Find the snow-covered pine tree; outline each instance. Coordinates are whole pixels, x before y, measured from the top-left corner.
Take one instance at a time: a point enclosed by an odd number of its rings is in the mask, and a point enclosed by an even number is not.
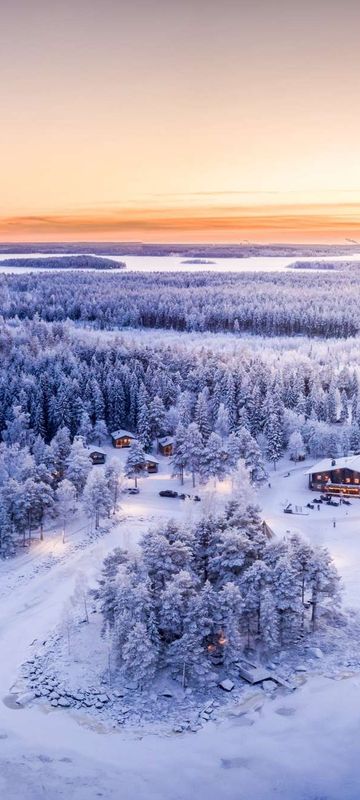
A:
[[[99,468],[90,472],[86,481],[82,497],[84,509],[86,513],[90,518],[95,520],[95,529],[99,529],[100,517],[109,516],[112,506],[112,499],[104,469]]]
[[[84,488],[86,481],[91,469],[91,463],[89,457],[89,451],[84,445],[83,437],[77,436],[72,443],[69,455],[67,459],[66,476],[76,488],[77,496],[78,499]]]
[[[58,514],[62,522],[62,534],[63,542],[65,542],[65,538],[68,522],[75,512],[76,508],[76,490],[74,485],[69,480],[65,478],[58,485],[55,495],[57,503],[56,508]]]
[[[195,422],[188,425],[186,436],[186,448],[187,458],[186,467],[190,472],[192,476],[192,482],[194,488],[196,484],[196,476],[200,470],[201,461],[204,445],[203,439],[198,426]]]
[[[158,653],[153,643],[150,638],[145,624],[141,622],[136,622],[128,632],[126,639],[121,651],[122,668],[124,675],[127,680],[135,681],[138,685],[140,690],[154,677],[156,670],[158,659]]]
[[[173,454],[171,460],[173,476],[179,477],[182,485],[184,482],[184,472],[187,465],[188,458],[187,447],[187,429],[181,422],[175,431]]]
[[[104,419],[98,418],[95,423],[93,429],[93,438],[97,445],[101,446],[102,442],[105,441],[108,435],[108,430]]]
[[[146,458],[145,453],[141,444],[138,440],[134,440],[128,454],[124,470],[125,477],[134,478],[135,488],[138,486],[138,477],[144,473]]]

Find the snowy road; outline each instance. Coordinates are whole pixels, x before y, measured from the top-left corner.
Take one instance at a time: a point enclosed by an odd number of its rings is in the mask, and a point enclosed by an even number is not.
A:
[[[0,797],[9,800],[59,800],[70,796],[76,800],[92,800],[100,796],[110,800],[186,800],[193,798],[236,800],[308,800],[358,800],[360,776],[358,745],[360,730],[360,676],[338,681],[323,677],[310,678],[302,689],[291,695],[266,699],[262,706],[244,716],[228,713],[196,734],[134,737],[121,732],[101,733],[94,727],[80,726],[70,713],[55,710],[48,714],[40,707],[13,710],[0,701]],[[70,549],[66,558],[33,575],[33,553],[26,567],[26,557],[5,566],[0,581],[11,573],[12,589],[3,596],[0,607],[0,683],[2,696],[6,695],[15,678],[18,666],[30,655],[32,640],[44,640],[61,617],[64,601],[71,595],[78,570],[85,571],[91,580],[96,574],[105,552],[130,537],[134,540],[150,523],[140,514],[141,519],[130,518],[84,550]],[[271,488],[262,492],[267,516],[286,526],[279,508],[284,480],[280,471]],[[339,524],[330,547],[338,547],[341,537],[360,551],[354,533],[360,519],[360,509],[353,509],[348,535]],[[304,492],[299,474],[293,473],[286,492],[299,496]],[[154,493],[153,500],[146,503],[152,519],[157,517],[159,505]],[[316,516],[305,520],[313,537],[320,530]],[[322,516],[324,527],[320,535],[325,540],[331,533],[331,521]],[[172,507],[170,503],[162,508],[166,514]],[[152,491],[152,484],[147,482],[146,494]],[[354,562],[353,553],[343,556]]]

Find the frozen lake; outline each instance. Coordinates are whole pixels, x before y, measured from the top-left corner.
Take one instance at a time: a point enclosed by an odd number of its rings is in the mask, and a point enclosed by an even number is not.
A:
[[[241,258],[217,258],[206,263],[197,262],[189,263],[189,259],[179,256],[116,256],[110,255],[105,257],[114,261],[126,261],[126,271],[143,272],[189,272],[193,273],[204,272],[250,272],[255,271],[272,272],[281,271],[287,268],[296,261],[311,262],[318,261],[359,261],[360,253],[343,256],[283,257],[273,256],[269,257],[257,256]],[[1,266],[4,260],[20,258],[26,260],[35,258],[46,259],[59,256],[59,254],[34,253],[28,254],[0,254],[0,273],[25,273],[31,271],[41,271],[23,267],[11,267],[11,265]],[[61,253],[62,256],[75,254]]]

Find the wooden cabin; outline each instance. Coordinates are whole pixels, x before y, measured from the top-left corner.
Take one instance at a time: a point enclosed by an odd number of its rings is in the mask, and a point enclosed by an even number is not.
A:
[[[145,469],[146,469],[149,474],[153,474],[158,472],[159,462],[155,457],[148,455],[146,455]]]
[[[104,464],[106,460],[106,452],[103,450],[97,447],[92,447],[94,448],[89,448],[89,457],[92,462],[93,465]]]
[[[149,474],[153,474],[158,472],[159,462],[156,458],[150,455],[145,454],[145,461],[136,465],[137,472],[138,471],[148,472]]]
[[[160,439],[159,438],[158,446],[159,452],[164,456],[171,456],[173,455],[174,445],[174,438],[170,436],[167,436]]]
[[[314,465],[305,473],[308,477],[309,484],[309,488],[314,491],[332,495],[340,495],[360,496],[360,455],[351,456],[334,459],[324,459]]]
[[[112,445],[116,448],[125,448],[130,447],[132,443],[136,437],[131,432],[121,429],[111,432]]]

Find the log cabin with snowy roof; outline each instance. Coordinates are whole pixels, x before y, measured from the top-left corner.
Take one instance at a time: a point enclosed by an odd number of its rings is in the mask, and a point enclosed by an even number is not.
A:
[[[171,456],[173,455],[174,443],[174,438],[170,436],[167,436],[160,439],[159,438],[158,444],[158,448],[161,455],[166,456]]]
[[[123,429],[119,429],[111,433],[112,444],[116,448],[123,448],[130,447],[132,443],[136,438],[134,434],[130,432]]]
[[[309,488],[314,491],[332,495],[343,495],[360,496],[360,454],[334,459],[329,458],[321,460],[304,473],[308,476]]]
[[[106,460],[106,452],[100,448],[98,447],[90,447],[89,450],[89,457],[93,465],[104,464]]]

